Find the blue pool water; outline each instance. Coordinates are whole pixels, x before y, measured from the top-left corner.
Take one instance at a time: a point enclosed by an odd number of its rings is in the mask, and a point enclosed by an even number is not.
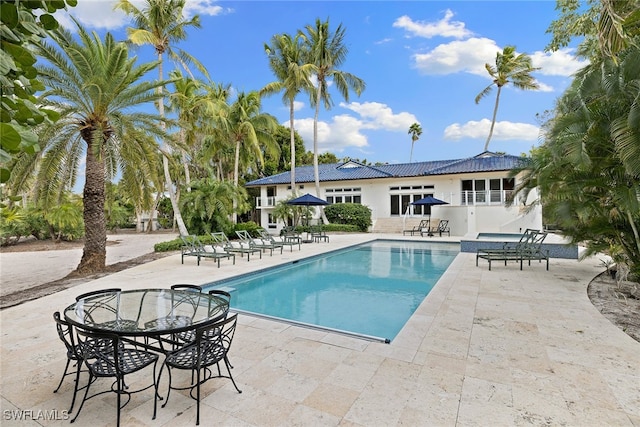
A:
[[[481,240],[485,240],[489,239],[491,240],[514,241],[519,241],[523,234],[513,233],[478,233],[477,239]]]
[[[452,244],[378,240],[369,243],[302,260],[256,274],[247,275],[237,279],[213,283],[206,287],[229,290],[232,294],[231,307],[239,311],[249,312],[303,324],[384,340],[392,340],[417,308],[459,252],[459,244]]]

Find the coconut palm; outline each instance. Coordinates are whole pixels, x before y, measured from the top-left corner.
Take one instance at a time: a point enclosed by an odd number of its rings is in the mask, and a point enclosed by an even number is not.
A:
[[[340,24],[332,34],[328,19],[324,23],[320,19],[316,19],[315,25],[306,25],[306,34],[299,32],[303,38],[308,58],[304,61],[313,65],[312,72],[315,76],[317,81],[313,103],[315,108],[313,134],[314,132],[314,171],[316,194],[320,196],[320,188],[318,164],[318,129],[317,129],[320,104],[324,103],[325,108],[329,109],[333,105],[328,88],[330,79],[344,99],[349,102],[349,91],[352,90],[359,96],[365,88],[365,82],[357,76],[339,69],[346,60],[348,49],[344,42],[346,29]],[[326,223],[326,217],[323,209],[321,209],[323,219]]]
[[[493,134],[499,103],[501,91],[504,86],[510,83],[515,87],[522,90],[536,90],[540,87],[530,73],[540,69],[532,66],[531,59],[527,54],[520,54],[516,56],[515,51],[515,46],[506,46],[501,54],[499,51],[496,55],[495,66],[487,63],[485,67],[493,81],[481,92],[475,97],[475,103],[477,104],[492,91],[495,85],[497,88],[496,99],[489,134],[485,143],[484,151],[488,150],[490,140]]]
[[[187,38],[186,28],[191,27],[200,28],[200,22],[198,14],[188,20],[183,17],[183,13],[186,0],[145,0],[145,8],[141,10],[130,0],[119,0],[114,8],[122,10],[133,17],[135,27],[127,29],[129,40],[136,45],[152,45],[155,49],[160,64],[158,68],[159,81],[163,79],[163,57],[165,53],[172,59],[178,62],[189,72],[188,65],[193,63],[203,74],[207,75],[206,69],[193,57],[181,49],[172,47],[173,45]],[[165,147],[163,151],[163,166],[166,184],[166,188],[170,198],[174,212],[174,218],[181,234],[188,235],[187,230],[181,215],[169,167],[169,148]],[[164,118],[164,103],[159,101],[158,106],[160,115]],[[162,87],[157,90],[162,91]]]
[[[413,123],[410,127],[408,131],[408,132],[411,136],[412,142],[410,158],[410,162],[412,162],[412,157],[414,144],[419,138],[422,133],[422,129],[419,123]]]
[[[259,168],[264,162],[263,152],[268,152],[272,155],[277,155],[279,148],[273,136],[278,124],[273,116],[261,112],[261,100],[258,92],[254,91],[248,93],[240,92],[233,104],[229,105],[227,113],[218,115],[216,127],[216,138],[228,141],[234,146],[234,156],[233,181],[235,186],[239,186],[239,173],[241,161],[245,165]],[[233,222],[236,222],[237,212],[233,211]]]
[[[103,42],[95,32],[90,34],[77,23],[78,38],[62,28],[53,34],[53,44],[44,41],[37,49],[37,54],[45,59],[46,65],[39,67],[40,78],[47,88],[39,100],[40,105],[51,107],[60,112],[60,118],[56,123],[44,126],[38,134],[44,147],[38,158],[37,188],[39,203],[51,205],[58,202],[61,190],[74,184],[83,157],[86,153],[85,180],[83,195],[83,214],[85,230],[85,240],[82,258],[77,268],[78,272],[92,272],[104,269],[106,253],[105,180],[121,171],[124,177],[134,172],[147,178],[140,185],[151,186],[157,161],[157,145],[154,138],[164,136],[160,123],[162,119],[156,114],[134,111],[136,107],[156,102],[160,96],[156,90],[166,82],[148,80],[145,75],[156,68],[157,62],[136,65],[136,58],[129,58],[127,44],[116,42],[109,32]]]
[[[304,64],[304,49],[300,35],[292,36],[288,34],[279,34],[272,37],[270,45],[265,44],[264,48],[269,60],[269,65],[278,81],[267,84],[260,93],[267,94],[282,92],[283,102],[289,106],[289,110],[291,158],[290,172],[291,178],[291,189],[294,195],[296,191],[295,180],[296,154],[295,149],[294,104],[296,96],[303,90],[313,92],[313,86],[310,80],[311,64]]]

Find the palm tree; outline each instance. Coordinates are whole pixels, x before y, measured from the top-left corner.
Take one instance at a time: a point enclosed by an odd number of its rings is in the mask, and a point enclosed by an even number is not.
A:
[[[348,47],[344,44],[345,30],[341,23],[333,34],[329,29],[329,20],[323,22],[317,18],[314,26],[306,25],[306,34],[298,33],[303,37],[308,57],[305,61],[313,65],[312,71],[317,80],[314,103],[315,109],[313,133],[314,133],[314,170],[316,194],[320,196],[320,189],[318,163],[318,131],[317,127],[320,105],[323,100],[325,108],[329,109],[333,105],[328,89],[330,78],[345,100],[349,102],[349,90],[351,89],[359,96],[365,88],[365,82],[353,74],[339,70],[340,66],[345,62],[348,51]],[[322,208],[321,211],[323,219],[326,223],[326,217]]]
[[[86,152],[83,213],[85,232],[85,240],[82,258],[76,270],[82,273],[99,271],[105,267],[106,248],[105,181],[122,168],[123,177],[134,171],[147,177],[141,185],[152,185],[157,158],[157,145],[153,137],[163,137],[164,133],[160,125],[161,119],[157,114],[134,111],[135,107],[155,102],[161,97],[156,90],[166,82],[149,80],[144,76],[157,66],[157,62],[136,65],[136,58],[129,58],[127,44],[116,42],[109,32],[103,42],[96,33],[90,34],[76,22],[79,41],[68,31],[60,29],[53,34],[55,45],[44,42],[37,48],[37,54],[45,59],[45,64],[38,69],[41,79],[47,88],[39,100],[40,105],[52,107],[60,113],[60,118],[56,123],[43,126],[39,135],[44,148],[38,157],[39,165],[37,180],[39,201],[50,205],[58,202],[61,190],[73,184],[83,156]]]
[[[193,63],[203,74],[207,75],[206,69],[193,57],[181,49],[174,49],[172,45],[186,39],[187,35],[186,29],[191,26],[200,29],[200,22],[198,14],[194,16],[188,21],[182,16],[186,0],[146,0],[146,8],[141,10],[128,0],[119,0],[114,8],[123,10],[127,14],[133,16],[135,28],[127,28],[129,40],[136,45],[144,45],[149,44],[154,47],[160,63],[158,68],[159,80],[163,80],[163,56],[166,52],[170,58],[178,62],[189,72],[188,65]],[[181,235],[188,235],[187,230],[181,215],[172,179],[170,173],[168,156],[171,150],[166,146],[163,150],[163,166],[167,190],[173,207],[175,219]],[[159,101],[158,106],[160,116],[164,118],[164,103]],[[161,92],[162,88],[157,88]]]
[[[492,91],[494,85],[497,87],[497,92],[490,131],[484,147],[484,151],[488,150],[490,140],[493,134],[499,103],[502,87],[510,83],[515,87],[522,90],[536,90],[540,87],[530,73],[540,69],[532,66],[531,59],[527,54],[523,54],[515,55],[515,46],[506,46],[501,54],[499,51],[496,55],[495,66],[487,63],[485,67],[487,71],[494,81],[475,97],[475,103],[477,104]]]
[[[419,123],[413,123],[410,127],[408,131],[409,134],[411,134],[412,143],[411,150],[410,158],[410,162],[412,162],[412,156],[414,144],[419,138],[422,133],[422,129]]]
[[[294,102],[297,95],[303,90],[311,92],[314,88],[310,80],[311,64],[304,64],[304,47],[301,42],[301,35],[292,36],[288,34],[280,34],[272,37],[270,45],[265,44],[264,48],[269,60],[269,66],[279,80],[268,84],[261,90],[261,94],[270,94],[282,91],[284,103],[289,105],[289,110],[291,157],[291,189],[294,195],[296,193],[295,178],[296,157],[295,146],[294,111]]]
[[[246,166],[251,161],[259,168],[264,162],[263,152],[268,152],[272,155],[277,155],[279,148],[273,136],[278,124],[273,116],[261,112],[261,100],[258,92],[254,91],[248,93],[240,92],[233,104],[228,107],[228,111],[224,114],[220,114],[217,118],[217,137],[228,141],[235,147],[234,154],[233,183],[237,188],[239,184],[239,173],[241,158]],[[233,212],[233,222],[236,223],[237,212]]]
[[[578,72],[571,86],[559,100],[556,107],[555,115],[546,126],[545,144],[533,153],[533,160],[526,169],[525,177],[518,190],[538,189],[547,216],[563,229],[563,234],[575,242],[587,242],[587,254],[607,252],[618,262],[626,263],[633,274],[640,275],[640,144],[640,129],[637,125],[640,112],[638,101],[640,50],[637,46],[631,46],[618,54],[616,60],[605,57],[598,63],[592,63]]]

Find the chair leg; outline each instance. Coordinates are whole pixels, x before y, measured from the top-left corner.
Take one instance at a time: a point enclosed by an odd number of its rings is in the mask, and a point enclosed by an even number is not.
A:
[[[160,407],[164,408],[167,404],[168,403],[171,389],[172,379],[171,373],[171,369],[167,367],[167,372],[169,381],[167,395],[164,404]],[[157,383],[159,386],[161,376],[164,369],[164,364],[161,368],[160,372],[157,379]]]
[[[224,359],[225,365],[227,369],[229,376],[229,380],[230,378],[235,388],[238,392],[238,393],[242,393],[242,392],[238,387],[231,373],[231,370],[230,370],[232,367],[229,362],[227,356],[225,356]]]
[[[197,368],[197,386],[196,384],[197,390],[197,410],[196,421],[196,425],[199,425],[200,413],[200,387],[201,379],[200,374],[201,376],[201,370]]]
[[[53,392],[53,393],[57,393],[61,386],[66,375],[67,375],[67,371],[71,361],[68,357],[66,363],[66,365],[63,374],[57,387]]]
[[[70,423],[74,423],[81,412],[82,409],[84,404],[87,399],[88,394],[90,386],[94,379],[94,378],[90,371],[90,373],[89,380],[86,386],[85,393],[83,397],[83,399],[74,418],[70,421]]]
[[[117,427],[121,426],[120,425],[121,400],[121,396],[123,392],[123,378],[118,378],[117,381],[118,386],[117,387]]]
[[[80,379],[81,367],[82,366],[80,362],[77,362],[77,368],[75,381],[74,388],[74,393],[69,411],[69,413],[72,413],[76,398],[79,387],[78,389]]]

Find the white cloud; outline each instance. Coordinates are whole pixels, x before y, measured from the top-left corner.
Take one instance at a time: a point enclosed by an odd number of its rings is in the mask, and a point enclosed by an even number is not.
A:
[[[378,41],[374,42],[374,44],[379,45],[391,42],[394,39],[390,38],[385,38]]]
[[[222,13],[231,11],[231,9],[226,9],[216,4],[218,0],[187,0],[185,4],[184,13],[185,17],[189,18],[195,15],[206,16],[216,16]]]
[[[108,30],[122,27],[128,22],[128,18],[126,14],[119,10],[115,12],[114,8],[116,1],[79,1],[75,7],[70,8],[64,13],[56,14],[56,18],[64,28],[75,29],[75,26],[67,15],[72,15],[84,26],[89,28],[102,29]],[[137,7],[141,7],[142,3],[138,1],[132,1]]]
[[[490,63],[495,62],[496,53],[501,50],[493,40],[485,38],[470,38],[463,41],[455,41],[448,43],[439,45],[428,53],[416,54],[413,55],[415,66],[422,74],[451,74],[461,72],[465,72],[478,75],[488,76],[485,67],[485,63]]]
[[[125,13],[120,10],[114,10],[117,0],[96,0],[90,1],[86,0],[82,0],[74,7],[69,9],[67,13],[61,13],[59,17],[56,14],[56,18],[65,28],[75,28],[71,21],[66,14],[71,14],[85,26],[90,28],[103,29],[109,30],[122,27],[129,24],[129,18]],[[231,11],[231,9],[225,9],[220,6],[215,4],[217,0],[187,0],[183,12],[185,18],[189,18],[197,14],[201,16],[215,16],[225,12]],[[145,8],[146,2],[142,0],[130,0],[136,7],[141,10]]]
[[[361,103],[355,102],[347,104],[343,102],[340,106],[359,114],[359,118],[347,114],[337,115],[332,118],[330,122],[318,121],[318,152],[329,152],[339,153],[352,146],[362,151],[369,146],[367,136],[361,132],[368,130],[381,130],[395,132],[406,132],[410,125],[418,121],[414,115],[406,112],[394,113],[391,108],[384,104],[375,102],[369,102]],[[313,150],[313,119],[309,118],[295,119],[295,130],[304,138],[306,149]]]
[[[544,92],[554,92],[555,90],[553,87],[547,84],[540,81],[536,81],[536,82],[539,86],[538,92],[539,91]]]
[[[413,114],[405,112],[394,114],[391,108],[385,104],[374,102],[366,102],[364,103],[354,102],[347,104],[341,101],[340,106],[352,110],[359,114],[364,121],[362,122],[365,129],[383,129],[389,131],[405,131],[414,123],[418,121]]]
[[[294,111],[298,111],[304,108],[305,104],[304,102],[298,101],[294,101]]]
[[[541,68],[538,73],[545,75],[570,76],[589,63],[574,56],[574,49],[569,48],[565,48],[554,52],[547,52],[537,51],[530,55],[532,60],[532,66]]]
[[[405,15],[399,18],[393,23],[393,27],[405,29],[411,36],[428,38],[432,38],[437,36],[442,37],[449,37],[459,39],[471,36],[472,32],[465,28],[465,23],[458,21],[450,21],[454,14],[451,10],[446,10],[444,18],[436,22],[416,21],[412,20],[409,16]]]
[[[359,132],[362,127],[362,122],[355,118],[347,115],[339,115],[333,117],[332,122],[328,123],[323,121],[318,121],[318,150],[320,153],[327,152],[339,153],[350,147],[362,148],[368,146],[367,137]],[[295,128],[305,142],[305,147],[309,150],[313,150],[313,118],[295,119]]]
[[[537,141],[540,131],[539,127],[528,123],[518,123],[506,121],[498,121],[495,125],[492,140],[507,140],[530,141]],[[486,139],[489,133],[491,124],[491,120],[487,119],[483,119],[479,121],[469,121],[463,124],[455,123],[447,127],[444,132],[444,138],[447,140],[459,140],[464,138],[477,139]]]

